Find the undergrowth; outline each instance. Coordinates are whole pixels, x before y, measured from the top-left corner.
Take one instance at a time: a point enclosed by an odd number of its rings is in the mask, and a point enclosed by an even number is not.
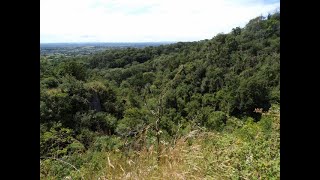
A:
[[[174,143],[162,142],[162,149],[160,161],[158,163],[156,148],[154,145],[146,146],[139,150],[133,150],[123,151],[120,147],[116,145],[111,148],[110,142],[117,143],[118,139],[110,141],[108,146],[105,148],[98,147],[92,148],[85,152],[77,153],[57,159],[48,158],[40,160],[41,167],[40,172],[41,179],[150,179],[280,179],[280,107],[275,105],[267,112],[262,114],[261,121],[255,122],[250,119],[246,121],[233,118],[229,118],[223,131],[209,131],[202,129],[192,130],[186,135],[177,139]]]

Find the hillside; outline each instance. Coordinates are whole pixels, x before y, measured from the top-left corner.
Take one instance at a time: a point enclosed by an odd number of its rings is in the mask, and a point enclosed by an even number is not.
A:
[[[109,179],[141,178],[180,179],[188,178],[195,179],[279,179],[280,171],[279,137],[280,71],[280,12],[267,16],[253,19],[243,28],[234,28],[229,34],[219,34],[211,39],[194,42],[182,42],[154,47],[111,49],[88,56],[66,57],[53,58],[41,56],[40,81],[41,92],[40,103],[40,142],[41,170],[40,174],[42,179],[60,179],[67,176],[77,178],[94,179],[105,177]]]

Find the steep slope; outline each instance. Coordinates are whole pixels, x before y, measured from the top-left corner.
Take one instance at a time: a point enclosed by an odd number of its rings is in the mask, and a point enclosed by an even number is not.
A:
[[[188,172],[200,178],[210,177],[226,179],[231,178],[278,178],[278,129],[270,128],[279,125],[271,120],[266,120],[262,114],[268,111],[272,104],[276,106],[280,104],[280,12],[267,16],[253,19],[243,28],[234,28],[229,34],[218,34],[213,39],[194,42],[183,42],[155,47],[118,49],[114,49],[88,56],[70,58],[57,57],[52,60],[41,56],[40,79],[41,94],[40,99],[40,154],[42,158],[41,175],[45,178],[53,177],[60,178],[72,174],[77,177],[75,168],[65,169],[65,165],[57,164],[57,159],[75,164],[83,176],[90,179],[102,176],[93,172],[108,174],[110,169],[106,170],[106,163],[110,154],[111,163],[115,161],[118,165],[107,165],[116,171],[114,176],[120,177],[119,173],[130,177],[139,177],[142,169],[151,168],[158,162],[157,168],[170,167],[171,160],[162,167],[159,163],[175,152],[184,157],[176,162],[178,175],[167,175],[187,177],[183,173]],[[140,166],[125,167],[119,162],[133,157],[141,161],[145,155],[152,159],[145,159]],[[193,140],[182,141],[196,130],[201,133]],[[150,175],[165,178],[170,177],[152,173],[164,173],[169,171],[150,170]],[[165,149],[178,143],[182,142],[181,147],[170,152]],[[207,157],[214,164],[206,164],[203,159],[195,160],[196,156]],[[202,150],[189,154],[184,151],[191,151],[201,145]],[[153,147],[157,155],[152,155],[152,151],[144,151]],[[212,147],[218,154],[209,154]],[[265,147],[267,152],[256,156]],[[140,157],[131,154],[146,153]],[[215,159],[221,155],[227,159]],[[249,152],[255,157],[247,157]],[[274,169],[265,170],[266,166]],[[136,173],[129,176],[128,172]],[[211,140],[217,144],[210,144]]]

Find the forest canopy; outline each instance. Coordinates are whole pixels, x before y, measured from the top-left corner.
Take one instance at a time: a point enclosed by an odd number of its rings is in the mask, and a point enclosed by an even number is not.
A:
[[[46,56],[40,56],[40,156],[60,158],[68,156],[77,156],[86,152],[110,151],[118,149],[124,152],[130,146],[130,151],[139,151],[145,147],[160,146],[160,141],[172,143],[179,137],[186,135],[196,129],[203,128],[210,132],[233,133],[238,128],[257,128],[254,123],[260,123],[262,127],[267,127],[268,123],[261,114],[280,104],[280,11],[265,17],[261,16],[250,20],[244,28],[237,27],[227,34],[219,34],[212,38],[195,42],[182,42],[154,47],[111,49],[85,56],[50,59]],[[71,170],[61,173],[61,177],[70,174]],[[137,140],[143,133],[146,138]],[[278,171],[274,170],[277,174],[271,177],[278,176]],[[251,138],[248,132],[246,138]],[[43,177],[46,171],[42,169]],[[242,129],[240,133],[249,129]]]

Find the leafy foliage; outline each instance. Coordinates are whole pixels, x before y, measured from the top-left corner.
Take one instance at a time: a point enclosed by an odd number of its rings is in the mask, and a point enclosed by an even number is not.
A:
[[[106,173],[107,178],[141,177],[143,173],[137,171],[144,167],[146,176],[152,175],[166,179],[181,176],[183,171],[203,179],[279,179],[279,136],[278,107],[273,105],[280,103],[280,12],[267,16],[253,19],[243,28],[236,27],[228,34],[218,34],[214,38],[195,42],[182,42],[154,47],[112,49],[86,56],[69,57],[59,56],[51,58],[40,56],[40,134],[41,156],[59,158],[72,164],[79,169],[53,159],[41,160],[41,177],[59,179],[69,175],[76,178],[96,179]],[[177,167],[174,172],[161,175],[159,172],[168,172],[173,165]],[[131,161],[137,161],[137,166],[130,165]],[[155,157],[152,149],[157,149]],[[111,164],[111,159],[119,165]],[[262,107],[262,112],[256,111]],[[173,158],[172,153],[178,156]],[[130,161],[129,166],[125,161]]]

